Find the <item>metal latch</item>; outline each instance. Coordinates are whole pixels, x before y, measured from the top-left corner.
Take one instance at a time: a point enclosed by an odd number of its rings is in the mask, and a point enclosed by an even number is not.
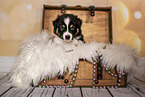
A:
[[[61,5],[61,13],[64,14],[65,14],[65,10],[67,6],[65,5]]]
[[[91,16],[95,16],[95,6],[91,5],[90,7],[89,5],[90,14]]]

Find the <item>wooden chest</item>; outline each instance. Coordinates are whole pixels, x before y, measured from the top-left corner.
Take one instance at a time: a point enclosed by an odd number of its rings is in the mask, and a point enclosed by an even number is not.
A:
[[[69,7],[64,5],[60,6],[52,6],[44,5],[43,12],[43,18],[42,29],[44,29],[46,30],[53,35],[53,28],[52,21],[56,19],[57,16],[65,13],[70,14],[70,13],[76,15],[83,21],[82,24],[82,32],[84,36],[85,41],[88,42],[95,41],[97,42],[112,43],[112,11],[110,6],[104,7],[93,7],[95,6],[83,7],[79,6],[73,7]],[[115,68],[113,69],[115,70],[108,70],[107,68],[100,66],[102,65],[100,59],[102,58],[99,58],[97,64],[92,64],[86,61],[80,61],[79,64],[76,65],[74,72],[70,75],[69,76],[68,72],[64,75],[66,76],[57,76],[53,79],[46,79],[39,83],[39,85],[53,87],[51,86],[58,87],[101,87],[112,86],[125,87],[126,85],[126,74],[122,75],[117,72]]]

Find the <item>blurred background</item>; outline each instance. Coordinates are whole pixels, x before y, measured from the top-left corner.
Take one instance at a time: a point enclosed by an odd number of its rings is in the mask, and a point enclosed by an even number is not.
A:
[[[77,6],[75,5],[88,6],[93,5],[97,7],[98,6],[112,6],[113,36],[113,42],[115,42],[127,45],[136,48],[140,57],[145,57],[145,0],[0,0],[0,56],[17,56],[19,51],[21,42],[30,34],[40,32],[42,28],[42,20],[43,4],[57,6],[55,5],[60,5],[65,4],[68,6]]]

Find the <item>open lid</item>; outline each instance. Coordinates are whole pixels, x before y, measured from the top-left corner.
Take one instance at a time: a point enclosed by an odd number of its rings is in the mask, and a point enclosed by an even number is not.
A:
[[[56,19],[58,15],[64,14],[73,14],[78,16],[82,21],[82,33],[84,36],[84,40],[87,42],[95,41],[97,42],[112,43],[112,11],[110,6],[104,7],[96,7],[92,6],[88,7],[80,7],[82,6],[70,7],[65,5],[59,6],[54,6],[44,5],[43,12],[43,18],[42,29],[44,29],[46,30],[53,35],[53,26],[52,21]]]

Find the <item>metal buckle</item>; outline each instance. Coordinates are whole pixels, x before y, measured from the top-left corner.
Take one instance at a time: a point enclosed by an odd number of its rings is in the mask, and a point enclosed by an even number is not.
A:
[[[95,16],[95,6],[91,5],[90,7],[89,5],[90,14],[91,16]]]
[[[65,5],[61,5],[61,13],[64,14],[65,14],[65,10],[67,6]]]

